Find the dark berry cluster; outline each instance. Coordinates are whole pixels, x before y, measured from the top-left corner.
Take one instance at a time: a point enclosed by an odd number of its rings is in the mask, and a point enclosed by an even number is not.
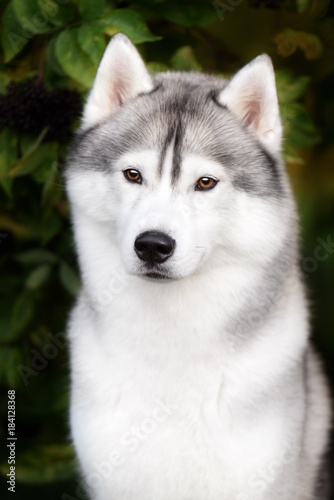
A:
[[[62,88],[57,88],[53,90],[48,90],[43,82],[34,77],[24,81],[11,81],[6,88],[7,91],[5,95],[0,95],[0,128],[5,127],[10,127],[23,132],[32,133],[40,133],[45,127],[49,127],[46,139],[52,139],[65,140],[70,133],[71,123],[80,116],[82,105],[78,92]]]

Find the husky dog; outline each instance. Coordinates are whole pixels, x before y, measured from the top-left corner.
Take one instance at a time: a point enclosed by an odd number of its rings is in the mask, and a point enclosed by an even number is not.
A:
[[[280,154],[282,131],[271,58],[262,54],[238,72],[230,81],[197,73],[168,72],[151,76],[134,46],[124,35],[116,35],[107,47],[85,107],[82,124],[71,151],[65,173],[82,278],[82,291],[69,320],[72,379],[70,420],[73,441],[87,489],[93,500],[309,500],[326,498],[325,485],[321,484],[331,416],[329,391],[318,359],[309,343],[309,323],[304,288],[298,272],[297,221],[295,206]]]

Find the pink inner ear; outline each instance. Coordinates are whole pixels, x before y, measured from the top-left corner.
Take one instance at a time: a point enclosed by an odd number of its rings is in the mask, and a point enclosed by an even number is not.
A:
[[[135,80],[135,74],[128,74],[124,71],[119,68],[116,68],[113,74],[113,83],[110,87],[109,95],[109,99],[111,106],[111,111],[113,112],[133,97],[133,92],[132,88],[133,80]],[[131,65],[128,70],[131,71]]]
[[[246,127],[250,127],[254,130],[257,130],[259,126],[260,118],[260,106],[259,102],[252,102],[248,107],[248,109],[245,114],[243,120],[243,122]]]
[[[110,84],[107,90],[109,98],[108,100],[109,104],[109,108],[108,110],[109,112],[113,112],[123,104],[121,95],[115,84]]]

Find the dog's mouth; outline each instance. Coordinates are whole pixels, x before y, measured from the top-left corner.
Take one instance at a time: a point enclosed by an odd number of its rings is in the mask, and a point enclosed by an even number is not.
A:
[[[143,275],[141,276],[151,281],[164,281],[171,280],[172,278],[172,277],[165,273],[164,273],[152,271],[141,274]]]

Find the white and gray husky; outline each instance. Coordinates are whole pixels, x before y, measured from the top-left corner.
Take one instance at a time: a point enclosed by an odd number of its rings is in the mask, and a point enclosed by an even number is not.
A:
[[[72,379],[70,420],[73,440],[86,486],[93,500],[309,500],[327,498],[324,459],[328,443],[331,413],[329,393],[318,358],[309,343],[309,321],[304,289],[298,272],[297,221],[295,206],[280,154],[282,132],[273,69],[269,57],[263,54],[239,71],[230,81],[197,73],[168,72],[151,76],[134,46],[124,35],[116,35],[107,47],[85,107],[82,124],[71,151],[65,173],[82,278],[82,291],[69,321]]]

